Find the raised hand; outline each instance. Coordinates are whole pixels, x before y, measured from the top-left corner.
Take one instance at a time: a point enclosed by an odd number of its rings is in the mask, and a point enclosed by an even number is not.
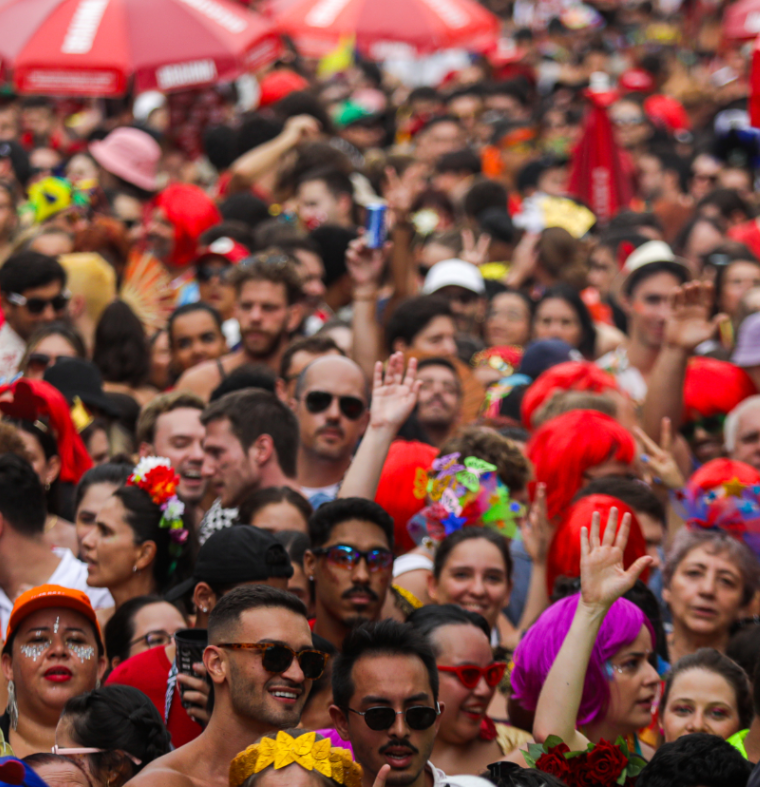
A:
[[[546,484],[539,481],[537,485],[535,498],[528,515],[521,527],[521,536],[526,551],[534,564],[539,563],[545,563],[554,531],[549,521],[546,508]]]
[[[603,539],[600,541],[600,516],[598,512],[593,513],[590,533],[584,526],[581,530],[581,596],[584,604],[606,611],[619,598],[632,587],[642,572],[654,559],[650,556],[641,557],[626,571],[623,564],[624,551],[627,544],[631,520],[630,514],[625,514],[619,529],[617,531],[618,511],[615,507],[610,512]]]
[[[290,117],[286,122],[284,128],[284,132],[294,140],[294,144],[299,144],[304,140],[316,137],[322,128],[319,123],[313,116],[306,114],[305,114]]]
[[[400,177],[394,168],[389,166],[385,168],[386,184],[384,191],[384,196],[387,202],[388,209],[392,212],[397,220],[404,218],[408,214],[415,199],[425,186],[422,177],[424,165],[420,163],[410,164]]]
[[[714,301],[714,286],[708,282],[695,281],[687,283],[676,289],[671,296],[671,314],[665,325],[665,343],[691,353],[698,345],[714,336],[720,323],[727,318],[721,314],[710,318]]]
[[[404,375],[404,355],[400,351],[390,356],[384,375],[382,362],[377,362],[375,366],[370,414],[370,428],[391,428],[398,430],[410,415],[416,404],[421,384],[416,378],[417,361],[413,357],[409,362]]]
[[[380,769],[377,774],[376,778],[373,784],[373,787],[385,787],[386,783],[387,777],[392,767],[388,764],[384,764]]]
[[[487,233],[481,233],[476,243],[474,239],[474,233],[469,229],[463,229],[461,233],[463,249],[460,255],[461,259],[477,266],[481,265],[488,261],[488,253],[491,240],[491,236]]]
[[[348,272],[355,290],[378,289],[381,281],[385,260],[386,249],[373,249],[367,247],[367,237],[362,234],[350,242],[347,250],[345,259]]]
[[[659,447],[640,427],[635,427],[633,431],[644,446],[646,453],[642,454],[640,459],[649,470],[652,484],[661,484],[669,490],[679,489],[684,486],[685,480],[671,451],[672,445],[672,426],[669,418],[665,417],[662,420],[660,443]]]

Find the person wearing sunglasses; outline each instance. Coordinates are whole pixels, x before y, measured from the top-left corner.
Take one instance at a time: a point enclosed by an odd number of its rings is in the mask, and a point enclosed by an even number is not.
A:
[[[25,377],[32,379],[42,379],[45,372],[48,368],[56,363],[59,358],[86,358],[87,352],[82,338],[71,326],[64,322],[57,321],[42,326],[36,330],[27,343],[25,353],[19,365],[19,369]]]
[[[304,604],[293,595],[273,587],[258,585],[235,588],[222,597],[212,611],[208,621],[208,645],[202,657],[214,690],[214,704],[208,724],[198,737],[150,764],[132,780],[133,787],[165,787],[169,784],[199,787],[214,787],[228,783],[230,763],[236,755],[262,736],[296,727],[313,682],[322,676],[329,657],[314,647]]]
[[[350,741],[355,759],[363,768],[362,787],[371,787],[382,768],[391,765],[385,781],[389,786],[418,787],[441,787],[446,783],[446,775],[429,761],[445,707],[439,701],[439,675],[434,654],[426,639],[410,626],[390,619],[363,625],[352,630],[333,666],[333,704],[330,711],[335,728],[344,740]]]
[[[26,348],[26,343],[37,329],[56,320],[66,319],[69,295],[66,289],[66,271],[54,258],[35,252],[21,252],[10,257],[0,269],[0,304],[6,320],[0,330],[0,377],[10,378],[15,374]]]
[[[407,620],[429,643],[436,658],[440,684],[439,697],[443,708],[431,760],[448,774],[480,774],[489,763],[503,759],[532,740],[531,734],[501,723],[495,723],[487,716],[487,709],[506,671],[506,662],[495,659],[490,643],[490,629],[485,619],[479,614],[451,604],[417,608]]]
[[[357,622],[377,620],[380,615],[392,577],[394,524],[392,518],[377,503],[357,497],[340,499],[326,503],[318,508],[309,521],[309,534],[312,547],[304,554],[304,571],[314,585],[316,618],[313,629],[315,633],[328,640],[338,649]]]
[[[298,449],[297,478],[304,494],[313,503],[336,498],[342,480],[351,463],[355,449],[369,422],[368,389],[363,372],[355,362],[347,358],[331,355],[316,359],[301,373],[291,405],[299,424],[300,441]]]
[[[70,758],[82,766],[94,787],[121,787],[148,764],[171,750],[171,739],[158,712],[150,700],[139,690],[129,686],[113,685],[86,692],[70,699],[65,705],[57,726],[53,753]]]

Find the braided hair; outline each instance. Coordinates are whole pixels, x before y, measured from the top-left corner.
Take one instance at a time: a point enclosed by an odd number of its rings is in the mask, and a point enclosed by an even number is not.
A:
[[[170,736],[156,708],[146,695],[134,687],[123,685],[108,685],[71,698],[67,701],[62,714],[68,722],[73,740],[82,747],[104,749],[102,753],[88,755],[90,759],[92,772],[103,782],[99,775],[115,769],[122,777],[116,781],[110,779],[111,787],[119,787],[132,778],[149,763],[171,750]],[[136,764],[130,756],[141,762]]]

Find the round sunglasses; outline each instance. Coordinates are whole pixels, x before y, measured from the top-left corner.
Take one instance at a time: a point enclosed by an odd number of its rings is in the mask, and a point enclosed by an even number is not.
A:
[[[378,548],[366,551],[362,551],[347,545],[335,545],[328,547],[312,548],[311,552],[316,556],[325,556],[328,563],[338,568],[349,571],[353,571],[361,559],[365,559],[369,572],[375,572],[389,569],[393,563],[393,553],[386,549]]]
[[[412,706],[402,711],[395,711],[392,707],[382,706],[370,708],[364,713],[349,707],[345,709],[363,717],[368,728],[376,731],[388,730],[394,723],[397,715],[403,715],[409,728],[415,730],[427,730],[434,724],[436,717],[441,713],[437,702],[436,707],[422,706]]]
[[[492,688],[498,685],[503,678],[506,668],[506,662],[493,662],[489,665],[481,668],[476,665],[442,666],[437,667],[438,671],[442,672],[455,674],[459,681],[468,689],[474,689],[478,684],[482,678],[485,678],[487,685]]]
[[[216,646],[224,649],[235,650],[255,650],[262,651],[262,666],[269,672],[280,674],[288,670],[292,663],[296,657],[306,679],[313,680],[320,678],[330,657],[327,653],[312,649],[307,649],[297,652],[285,645],[270,643],[223,643]]]
[[[340,411],[344,416],[350,420],[358,420],[363,414],[366,408],[365,402],[357,397],[349,396],[341,396],[337,397],[329,392],[319,391],[310,391],[304,398],[305,405],[308,411],[313,414],[318,414],[323,412],[329,408],[335,398],[338,398]]]

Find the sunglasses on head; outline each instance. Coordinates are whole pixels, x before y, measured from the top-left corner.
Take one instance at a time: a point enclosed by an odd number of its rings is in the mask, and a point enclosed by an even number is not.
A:
[[[368,728],[376,731],[388,730],[394,723],[397,715],[403,715],[409,728],[415,730],[425,730],[430,728],[435,722],[436,717],[441,713],[437,702],[436,707],[420,706],[412,706],[402,711],[396,711],[391,707],[385,706],[373,707],[364,712],[361,712],[349,707],[345,709],[363,717]]]
[[[493,662],[489,665],[481,668],[475,665],[443,666],[437,666],[438,671],[442,672],[455,674],[459,681],[468,689],[474,689],[478,684],[482,678],[485,678],[487,685],[492,688],[498,685],[501,681],[504,675],[506,668],[506,662]]]
[[[365,560],[369,571],[373,572],[389,569],[393,563],[393,553],[385,549],[373,549],[364,552],[347,545],[335,545],[329,547],[313,548],[311,553],[318,557],[324,555],[329,563],[344,570],[354,570],[361,559]]]
[[[196,268],[196,278],[198,282],[205,283],[211,280],[212,278],[217,277],[224,283],[231,265],[208,265],[201,265]]]
[[[257,650],[262,652],[262,666],[269,672],[280,674],[288,670],[296,657],[305,678],[311,680],[317,680],[322,674],[329,658],[329,654],[313,649],[307,649],[297,652],[285,645],[270,643],[222,643],[218,647],[231,650]]]
[[[358,420],[363,414],[366,408],[365,403],[357,397],[349,396],[343,396],[337,397],[330,393],[322,391],[310,391],[305,397],[304,401],[308,411],[313,414],[318,414],[323,412],[329,408],[335,398],[338,398],[340,411],[344,416],[350,420]]]
[[[7,296],[8,301],[17,306],[26,306],[29,312],[34,315],[41,314],[50,304],[55,312],[59,312],[65,309],[70,299],[70,293],[66,292],[62,293],[50,299],[34,298],[29,298],[17,293],[9,293]]]

